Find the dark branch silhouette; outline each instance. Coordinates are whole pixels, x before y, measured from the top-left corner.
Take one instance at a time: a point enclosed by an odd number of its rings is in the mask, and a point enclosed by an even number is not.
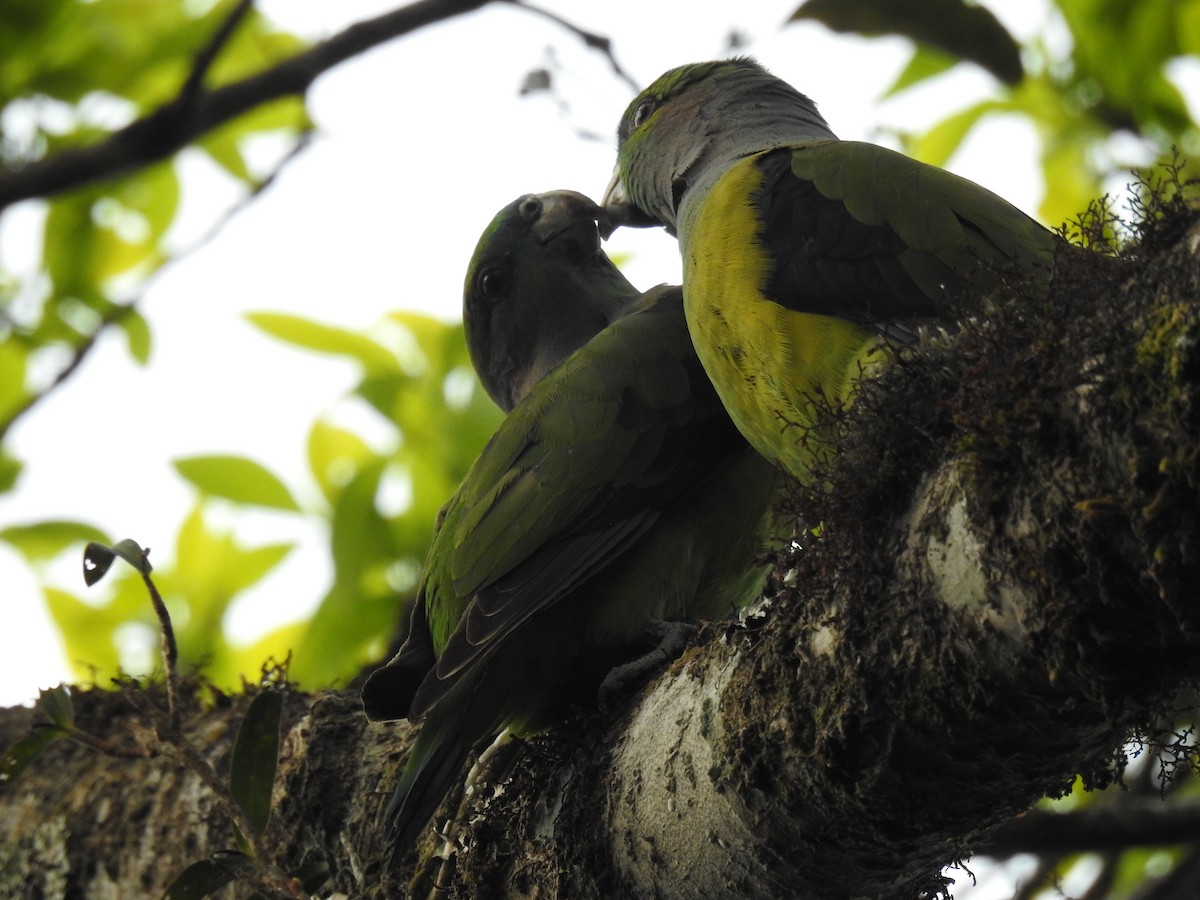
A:
[[[196,56],[191,73],[175,99],[89,147],[63,151],[10,172],[0,173],[0,211],[21,200],[57,195],[98,180],[113,177],[163,159],[213,129],[265,103],[291,96],[303,96],[316,78],[333,67],[376,46],[425,26],[484,7],[490,0],[422,0],[357,24],[258,74],[213,90],[204,89],[203,80],[212,64],[252,6],[252,0],[241,0]],[[549,18],[607,57],[615,74],[636,89],[637,85],[617,62],[609,39],[584,30],[549,12],[511,0],[504,2]]]
[[[114,304],[102,313],[95,329],[74,346],[67,362],[45,386],[27,395],[23,401],[13,406],[6,416],[0,419],[0,441],[4,440],[14,424],[70,379],[94,349],[101,335],[109,328],[122,322],[139,307],[151,286],[160,279],[163,274],[213,241],[229,222],[257,200],[277,179],[285,167],[310,145],[312,132],[306,131],[298,137],[291,148],[264,177],[259,180],[245,196],[222,214],[196,242],[167,257],[161,265],[146,277],[136,297],[123,303]]]
[[[1128,849],[1132,847],[1165,846],[1200,841],[1200,803],[1165,803],[1159,798],[1122,798],[1121,802],[1095,808],[1078,810],[1069,814],[1033,811],[1006,823],[996,834],[994,841],[981,849],[981,855],[1004,857],[1025,853],[1060,855]]]
[[[0,210],[22,200],[60,194],[94,181],[119,175],[165,158],[207,132],[266,102],[292,96],[303,96],[317,76],[368,49],[422,27],[484,6],[489,0],[424,0],[358,23],[261,73],[211,91],[200,86],[204,74],[249,4],[239,4],[198,56],[191,75],[176,99],[89,147],[65,151],[0,176]]]

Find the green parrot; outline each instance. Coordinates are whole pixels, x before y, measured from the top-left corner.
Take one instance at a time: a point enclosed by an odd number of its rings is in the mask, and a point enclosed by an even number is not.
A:
[[[595,202],[576,192],[559,191],[521,197],[498,214],[484,233],[470,262],[464,292],[463,320],[470,359],[487,393],[501,409],[508,413],[544,375],[634,306],[639,293],[599,249],[596,217],[600,214]]]
[[[695,355],[683,315],[682,291],[665,286],[640,295],[600,250],[599,206],[581,195],[561,192],[520,199],[500,212],[482,237],[467,278],[464,313],[474,360],[491,395],[515,405],[443,510],[423,572],[406,640],[394,659],[371,675],[363,689],[364,708],[371,719],[407,718],[422,725],[385,817],[397,854],[411,845],[454,783],[471,748],[505,729],[524,735],[548,726],[567,700],[593,697],[608,673],[651,649],[669,624],[724,617],[756,596],[765,573],[759,557],[774,518],[771,512],[779,470],[754,451],[734,427]]]
[[[912,339],[920,323],[950,319],[1002,284],[1020,281],[1048,288],[1056,252],[1067,244],[1010,204],[973,182],[870,143],[839,141],[810,99],[751,60],[743,58],[682,66],[665,73],[630,104],[618,127],[618,163],[602,204],[614,225],[661,225],[680,239],[687,324],[703,365],[738,428],[759,451],[805,482],[831,452],[829,438],[813,430],[821,407],[846,406],[862,371],[890,358],[889,341]]]

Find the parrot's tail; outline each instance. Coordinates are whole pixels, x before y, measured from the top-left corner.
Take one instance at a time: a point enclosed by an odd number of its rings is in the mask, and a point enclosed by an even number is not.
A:
[[[419,735],[384,816],[385,834],[393,846],[393,858],[398,860],[417,839],[450,789],[456,782],[475,739],[462,734],[447,736],[437,733],[438,729],[429,727],[435,723],[427,721]]]

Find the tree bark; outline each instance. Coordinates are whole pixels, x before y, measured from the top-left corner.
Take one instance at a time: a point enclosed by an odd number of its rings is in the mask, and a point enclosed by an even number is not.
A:
[[[778,553],[764,600],[743,622],[707,625],[687,652],[619,711],[578,710],[550,733],[497,754],[470,800],[452,866],[429,860],[440,842],[429,835],[413,858],[391,864],[378,836],[378,821],[405,755],[410,728],[365,723],[353,691],[288,697],[274,818],[264,841],[283,871],[320,859],[330,872],[320,894],[378,897],[427,896],[435,879],[460,897],[931,897],[944,891],[943,866],[987,848],[992,833],[1043,797],[1064,794],[1078,775],[1097,788],[1120,777],[1126,741],[1158,733],[1195,702],[1190,691],[1200,673],[1200,439],[1200,216],[1178,203],[1151,212],[1137,257],[1121,261],[1084,253],[1064,259],[1051,299],[1007,298],[949,335],[933,335],[867,387],[842,421],[843,449],[821,488],[792,495],[788,511],[810,526]],[[115,759],[60,741],[0,796],[1,895],[41,897],[156,895],[186,864],[232,844],[223,814],[197,779],[161,759]],[[190,712],[186,732],[221,768],[245,703],[236,698]],[[122,694],[87,690],[74,698],[80,719],[108,738],[148,727]],[[10,709],[0,720],[5,745],[29,728],[32,712]]]

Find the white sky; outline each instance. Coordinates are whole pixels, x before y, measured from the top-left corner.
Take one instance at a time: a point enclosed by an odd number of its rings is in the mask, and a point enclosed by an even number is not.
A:
[[[171,559],[176,529],[195,499],[168,462],[178,456],[226,452],[248,454],[281,475],[302,497],[311,495],[303,446],[316,415],[333,410],[355,381],[351,365],[289,349],[257,333],[241,316],[251,310],[285,311],[356,329],[374,324],[391,308],[415,309],[457,319],[464,268],[480,232],[498,209],[523,193],[570,187],[599,198],[612,170],[614,126],[633,94],[600,57],[554,23],[501,3],[385,45],[324,75],[311,93],[311,110],[320,130],[312,147],[211,243],[164,274],[139,306],[151,323],[155,344],[150,367],[133,365],[118,334],[103,339],[77,377],[13,430],[13,450],[28,463],[18,491],[0,499],[0,526],[49,518],[80,519],[153,548],[159,565]],[[846,39],[812,24],[781,26],[800,0],[759,0],[713,5],[617,0],[584,4],[547,0],[542,5],[583,27],[610,36],[621,64],[643,85],[671,66],[721,55],[734,28],[747,38],[746,51],[814,98],[842,138],[873,139],[881,122],[918,128],[990,90],[990,77],[966,65],[935,88],[880,107],[875,100],[908,58],[903,41]],[[0,705],[24,702],[70,674],[33,578],[19,557],[0,544]],[[294,539],[302,543],[280,570],[233,609],[231,628],[248,640],[311,609],[329,584],[324,537],[313,525],[264,513],[247,526],[255,543]],[[951,167],[1033,212],[1041,194],[1032,129],[1009,121],[984,128],[952,161]],[[199,154],[184,155],[184,210],[174,240],[186,247],[238,198],[236,190]],[[366,0],[331,3],[263,0],[259,6],[283,27],[317,39],[400,3]],[[634,253],[626,272],[640,286],[679,279],[676,245],[663,233],[623,230],[610,242],[609,251]],[[19,271],[37,257],[41,215],[27,203],[0,218],[0,262]],[[1042,0],[998,3],[987,3],[1019,37],[1043,30]],[[517,97],[525,73],[553,61],[557,64],[558,95],[571,106],[565,115],[548,96]],[[75,560],[54,577],[73,593],[85,594]],[[984,882],[972,898],[1010,896],[1005,877],[993,890]],[[604,142],[580,140],[578,129],[603,134]]]

